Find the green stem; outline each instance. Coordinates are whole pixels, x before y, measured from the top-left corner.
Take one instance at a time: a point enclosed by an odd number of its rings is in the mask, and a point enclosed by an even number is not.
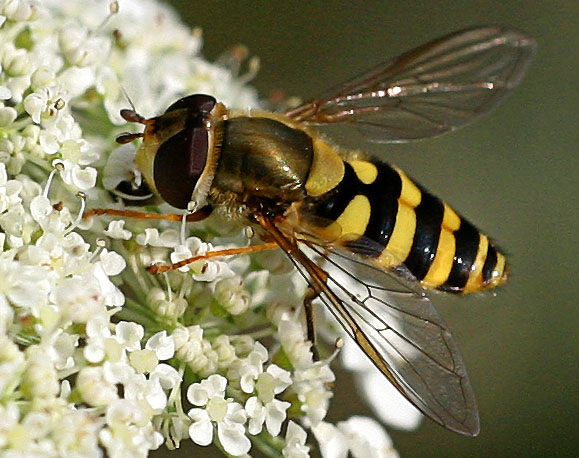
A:
[[[146,327],[155,329],[160,327],[159,319],[150,309],[138,302],[126,296],[126,304],[116,315],[116,317],[129,321],[134,321]]]
[[[274,458],[281,456],[281,450],[283,449],[284,443],[280,438],[275,438],[266,433],[262,433],[258,435],[251,437],[252,442],[254,446],[262,452],[265,456]]]
[[[32,154],[26,152],[22,152],[22,153],[26,159],[26,161],[32,163],[48,173],[52,172],[52,167],[50,163],[46,160],[38,157]]]

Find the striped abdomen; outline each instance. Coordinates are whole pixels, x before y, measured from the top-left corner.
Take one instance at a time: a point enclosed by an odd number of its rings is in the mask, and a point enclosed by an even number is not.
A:
[[[318,217],[310,219],[322,233],[331,230],[332,222],[338,223],[343,239],[355,241],[349,245],[352,250],[372,259],[375,264],[388,269],[401,263],[426,287],[457,293],[465,293],[497,286],[506,280],[505,258],[492,243],[471,224],[456,213],[451,207],[416,184],[400,170],[383,163],[358,160],[344,161],[342,179],[331,189],[320,195],[309,197],[305,209],[306,213]],[[356,244],[355,240],[363,237],[376,243]]]

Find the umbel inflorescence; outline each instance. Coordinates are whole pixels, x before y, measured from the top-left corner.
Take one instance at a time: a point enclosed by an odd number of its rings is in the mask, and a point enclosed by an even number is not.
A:
[[[117,2],[4,0],[0,4],[0,455],[5,456],[146,456],[159,446],[178,447],[184,439],[203,446],[214,444],[231,456],[244,456],[256,448],[271,456],[307,457],[317,437],[324,456],[342,456],[348,450],[366,450],[370,456],[396,456],[388,437],[375,421],[357,416],[335,426],[325,421],[335,377],[326,358],[315,362],[299,312],[305,285],[279,253],[206,260],[164,275],[149,275],[144,268],[157,261],[178,260],[219,247],[241,246],[248,241],[243,229],[210,222],[182,229],[179,223],[102,218],[82,219],[83,209],[123,206],[113,192],[122,181],[139,185],[141,178],[132,161],[136,145],[115,145],[114,138],[122,130],[119,109],[128,107],[127,94],[143,116],[153,116],[179,97],[191,93],[209,93],[231,106],[243,108],[259,105],[256,93],[247,83],[255,71],[255,63],[243,74],[224,58],[220,64],[209,63],[200,56],[201,34],[184,26],[170,9],[152,0],[131,0]]]

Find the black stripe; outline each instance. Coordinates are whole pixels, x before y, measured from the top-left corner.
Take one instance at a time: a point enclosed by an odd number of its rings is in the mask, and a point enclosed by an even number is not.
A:
[[[371,212],[369,221],[365,231],[364,236],[377,243],[382,248],[386,247],[389,240],[394,229],[398,207],[398,198],[400,195],[402,184],[401,178],[397,172],[387,164],[383,163],[373,163],[377,168],[378,172],[376,180],[371,184],[364,186],[364,193],[369,200],[370,204]],[[382,250],[377,251],[372,257],[377,257],[381,254]]]
[[[467,221],[461,218],[461,224],[458,230],[454,234],[456,242],[456,249],[452,269],[446,282],[438,288],[444,291],[459,293],[463,290],[469,278],[473,264],[477,256],[480,239],[479,231],[471,224]]]
[[[422,280],[426,275],[435,257],[439,239],[444,213],[444,206],[441,200],[419,187],[422,194],[421,203],[415,208],[416,220],[416,228],[411,249],[407,259],[403,260],[405,265],[417,279]]]
[[[308,203],[308,211],[306,215],[311,215],[316,219],[311,222],[320,227],[326,227],[336,220],[344,211],[355,196],[361,193],[359,190],[362,183],[358,180],[356,173],[348,163],[344,163],[345,167],[344,177],[336,187],[318,198],[311,198]]]
[[[493,280],[493,272],[496,266],[497,262],[497,252],[496,250],[489,241],[486,260],[483,266],[482,273],[483,285]]]

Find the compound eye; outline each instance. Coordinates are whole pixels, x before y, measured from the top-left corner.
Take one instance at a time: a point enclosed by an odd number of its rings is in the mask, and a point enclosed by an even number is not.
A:
[[[158,193],[168,204],[181,209],[186,209],[190,201],[197,182],[203,171],[207,160],[209,140],[209,132],[202,126],[188,126],[161,144],[155,156],[153,176]]]
[[[216,103],[216,99],[211,96],[203,94],[194,94],[182,98],[178,100],[171,105],[167,109],[165,113],[181,109],[186,109],[196,113],[205,114],[209,114],[214,107]]]

